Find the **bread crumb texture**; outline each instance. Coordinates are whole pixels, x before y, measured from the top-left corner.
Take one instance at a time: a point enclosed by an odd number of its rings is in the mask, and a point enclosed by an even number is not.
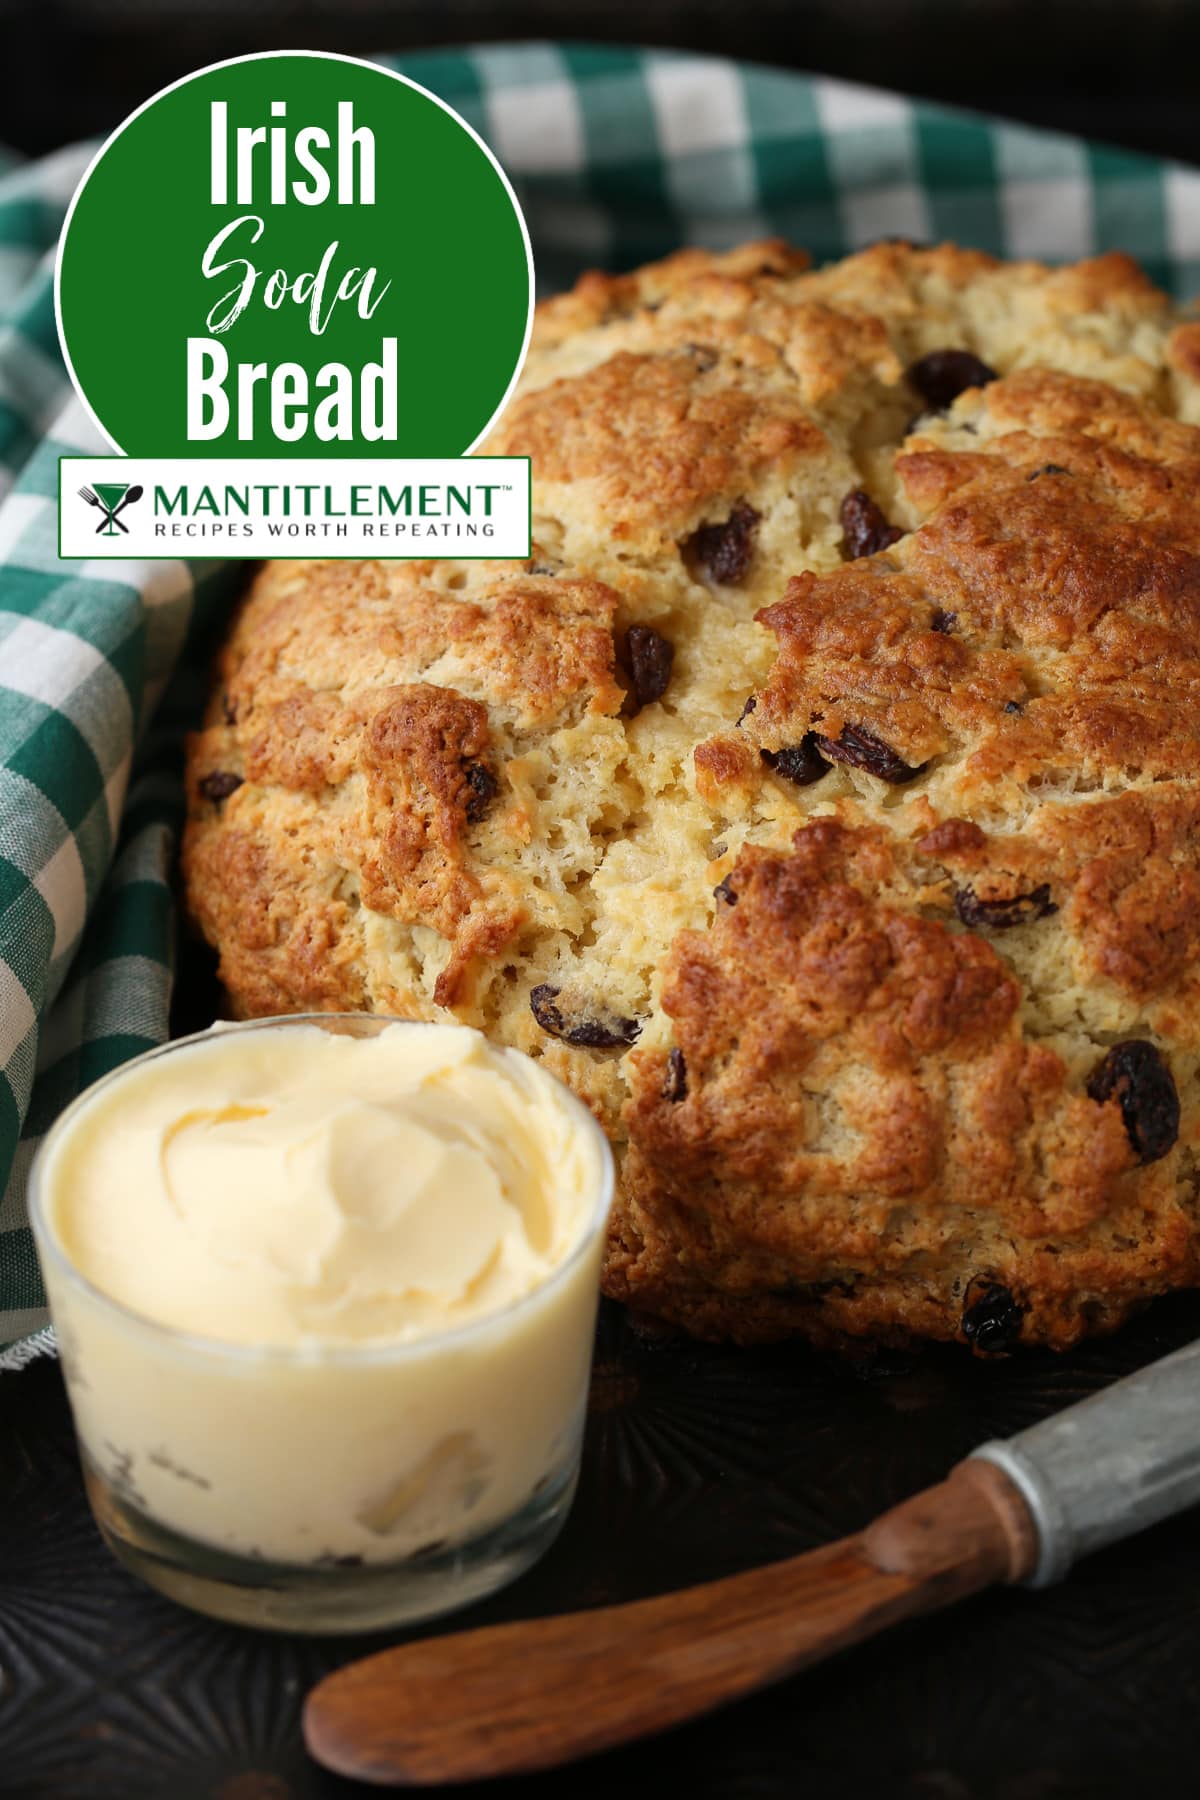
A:
[[[185,867],[190,906],[240,1016],[331,1008],[462,1020],[541,1059],[589,1103],[610,1133],[623,1170],[605,1277],[608,1292],[704,1337],[958,1338],[985,1352],[1025,1342],[1064,1347],[1167,1289],[1197,1282],[1200,1017],[1200,333],[1122,256],[1060,268],[886,242],[820,271],[774,241],[719,255],[689,251],[628,276],[592,275],[542,307],[523,380],[486,449],[533,457],[536,549],[530,562],[276,563],[255,582],[223,650],[205,728],[191,741]]]

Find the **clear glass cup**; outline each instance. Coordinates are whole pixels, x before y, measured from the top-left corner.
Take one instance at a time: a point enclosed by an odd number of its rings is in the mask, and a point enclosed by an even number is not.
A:
[[[74,1418],[89,1498],[100,1532],[117,1557],[147,1583],[194,1609],[245,1625],[305,1632],[351,1632],[415,1622],[472,1603],[520,1575],[548,1548],[566,1518],[577,1482],[597,1307],[600,1263],[613,1186],[612,1151],[590,1111],[563,1089],[580,1132],[596,1134],[600,1177],[580,1239],[549,1279],[510,1306],[460,1327],[396,1346],[262,1348],[207,1339],[152,1322],[101,1292],[69,1261],[54,1224],[53,1151],[90,1101],[148,1059],[172,1056],[209,1037],[202,1032],[137,1057],[88,1090],[59,1117],[36,1157],[30,1183],[30,1212]],[[224,1029],[267,1033],[305,1024],[356,1037],[421,1024],[362,1015],[317,1014],[262,1020]]]

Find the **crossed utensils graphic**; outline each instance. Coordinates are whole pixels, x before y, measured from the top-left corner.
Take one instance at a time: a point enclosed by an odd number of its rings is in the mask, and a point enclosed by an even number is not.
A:
[[[128,534],[128,528],[118,516],[124,509],[141,498],[144,492],[143,486],[136,485],[97,482],[95,492],[91,487],[83,486],[78,491],[79,495],[86,503],[103,511],[105,515],[97,529],[97,533],[112,536],[118,531]]]

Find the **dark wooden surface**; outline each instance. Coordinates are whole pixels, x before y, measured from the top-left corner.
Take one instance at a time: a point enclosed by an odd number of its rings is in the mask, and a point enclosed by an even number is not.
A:
[[[1196,1793],[1200,1750],[1200,1533],[1193,1515],[1095,1559],[1053,1592],[998,1591],[892,1634],[704,1722],[561,1773],[450,1792],[510,1800],[578,1800],[662,1794],[748,1800],[1084,1800]],[[926,1484],[987,1436],[1009,1433],[1200,1333],[1200,1300],[1184,1296],[1161,1304],[1119,1336],[1062,1359],[1039,1353],[985,1365],[949,1349],[855,1371],[797,1348],[748,1353],[640,1338],[614,1308],[603,1317],[581,1489],[565,1534],[541,1566],[504,1595],[461,1616],[466,1625],[637,1598],[789,1555],[846,1533]],[[103,1551],[86,1510],[58,1368],[49,1364],[0,1380],[0,1793],[41,1800],[323,1800],[373,1791],[324,1774],[306,1760],[297,1725],[305,1687],[340,1662],[390,1641],[273,1639],[195,1618],[138,1586]],[[298,1466],[298,1485],[318,1477]]]

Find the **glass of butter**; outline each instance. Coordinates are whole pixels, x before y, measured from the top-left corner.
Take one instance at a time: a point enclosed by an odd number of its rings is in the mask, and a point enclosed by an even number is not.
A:
[[[94,1513],[109,1547],[142,1578],[190,1607],[245,1624],[299,1631],[357,1631],[422,1619],[474,1601],[519,1574],[547,1548],[565,1519],[577,1481],[604,1233],[614,1183],[611,1150],[591,1113],[537,1063],[466,1028],[340,1014],[225,1025],[138,1057],[87,1091],[55,1123],[35,1160],[30,1209]]]

